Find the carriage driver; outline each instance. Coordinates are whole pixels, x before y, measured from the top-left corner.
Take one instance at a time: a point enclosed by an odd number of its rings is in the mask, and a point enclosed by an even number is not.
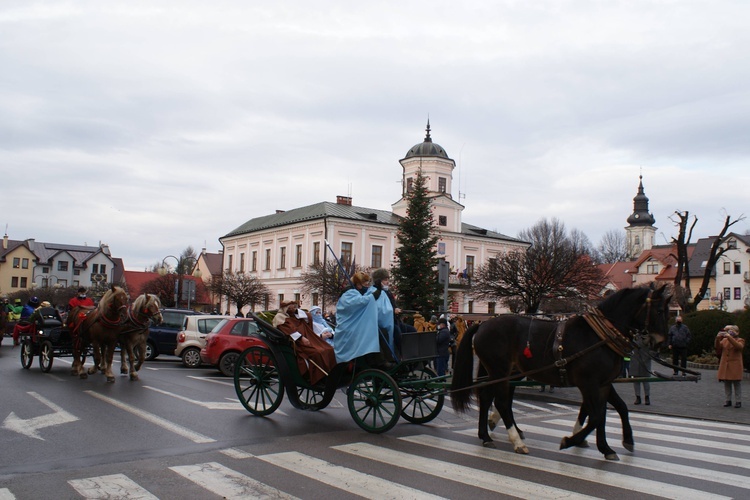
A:
[[[13,332],[13,345],[15,346],[19,345],[19,337],[22,332],[24,334],[32,332],[35,324],[29,320],[39,306],[39,299],[35,296],[30,298],[27,304],[23,308],[20,314],[20,318],[14,327]]]

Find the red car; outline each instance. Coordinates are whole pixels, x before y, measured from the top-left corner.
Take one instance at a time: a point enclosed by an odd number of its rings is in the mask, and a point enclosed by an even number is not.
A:
[[[222,374],[229,377],[233,377],[235,364],[240,355],[246,348],[254,346],[266,347],[264,343],[257,338],[249,336],[259,330],[253,318],[226,318],[216,325],[206,337],[206,345],[200,350],[200,356],[203,363],[217,366]]]

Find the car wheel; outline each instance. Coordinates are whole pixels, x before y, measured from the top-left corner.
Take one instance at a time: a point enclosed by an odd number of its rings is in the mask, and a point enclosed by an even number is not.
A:
[[[145,359],[146,361],[150,361],[154,359],[158,356],[158,354],[155,347],[152,342],[148,341],[146,346]]]
[[[238,353],[234,352],[227,352],[221,356],[219,362],[218,367],[222,374],[227,377],[234,377],[235,365],[239,357]]]
[[[184,349],[181,356],[184,366],[190,368],[197,368],[201,366],[201,362],[200,351],[196,348],[193,347]]]

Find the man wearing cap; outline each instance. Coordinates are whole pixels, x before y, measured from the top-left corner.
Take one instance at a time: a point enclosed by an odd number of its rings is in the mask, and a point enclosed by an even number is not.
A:
[[[328,375],[336,364],[336,360],[333,347],[315,333],[312,326],[312,318],[310,314],[298,308],[297,302],[293,301],[282,302],[278,312],[273,319],[273,326],[277,328],[292,340],[300,373],[308,376],[311,384],[315,384]]]
[[[683,368],[683,375],[685,375],[685,371],[687,360],[687,348],[692,336],[688,327],[683,324],[682,316],[677,316],[675,320],[675,324],[671,327],[668,333],[668,340],[669,348],[672,352],[673,375],[678,375],[677,365]]]
[[[71,298],[68,304],[69,311],[71,311],[77,307],[81,307],[86,309],[90,309],[95,307],[93,300],[86,295],[86,289],[83,287],[79,287],[77,296]]]
[[[451,338],[447,319],[441,317],[437,322],[437,334],[436,338],[437,346],[437,356],[435,360],[435,367],[438,376],[444,376],[447,370],[449,358],[449,347]]]

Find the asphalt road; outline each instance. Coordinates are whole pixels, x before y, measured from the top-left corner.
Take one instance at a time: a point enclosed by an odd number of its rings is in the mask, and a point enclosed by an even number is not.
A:
[[[520,389],[514,409],[529,448],[529,455],[514,454],[503,430],[493,433],[498,449],[482,448],[476,436],[476,413],[456,414],[448,403],[435,421],[422,426],[399,422],[390,432],[378,435],[366,433],[354,424],[341,391],[325,411],[305,412],[292,408],[286,400],[270,418],[253,417],[239,405],[231,382],[212,368],[188,370],[173,356],[146,363],[138,383],[119,376],[113,385],[97,375],[83,381],[69,376],[69,360],[56,358],[51,373],[42,373],[36,361],[28,371],[21,368],[18,350],[5,343],[0,351],[0,499],[121,498],[363,498],[503,498],[518,497],[551,498],[592,496],[602,498],[750,498],[750,439],[746,426],[710,420],[709,414],[741,416],[748,410],[722,409],[720,386],[706,375],[699,383],[653,383],[651,407],[638,409],[630,415],[636,434],[636,452],[627,452],[619,445],[619,419],[608,418],[608,437],[622,461],[606,462],[595,448],[558,450],[561,437],[569,433],[578,407],[575,389],[557,389],[552,395],[530,388]],[[714,397],[714,404],[697,416],[687,396],[698,389]],[[633,388],[626,384],[620,392],[629,404]],[[677,417],[658,414],[667,409]]]

